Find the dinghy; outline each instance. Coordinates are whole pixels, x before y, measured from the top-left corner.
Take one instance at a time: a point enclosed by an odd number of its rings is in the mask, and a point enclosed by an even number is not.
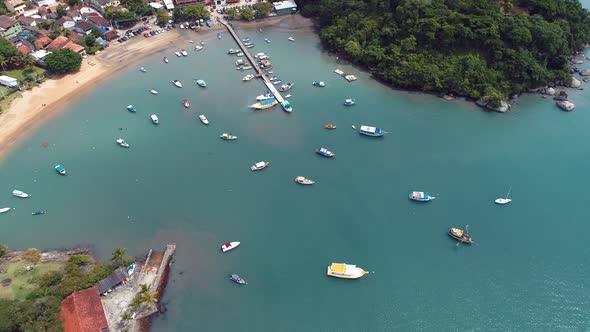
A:
[[[22,198],[28,198],[30,195],[22,191],[18,190],[13,190],[12,193],[14,196]]]

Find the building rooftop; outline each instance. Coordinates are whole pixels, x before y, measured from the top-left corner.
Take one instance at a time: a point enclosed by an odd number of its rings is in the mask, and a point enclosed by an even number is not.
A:
[[[23,54],[28,54],[32,52],[32,50],[29,46],[25,45],[21,45],[17,47],[17,50]]]
[[[126,268],[122,267],[117,269],[110,275],[106,278],[98,282],[96,286],[100,294],[104,293],[125,281],[126,281],[129,276]]]
[[[80,21],[76,23],[76,27],[82,30],[83,31],[89,31],[93,29],[93,25],[85,21]]]
[[[67,37],[63,36],[58,36],[45,48],[50,49],[60,49],[64,47],[70,41]]]
[[[71,41],[67,42],[62,48],[67,48],[77,53],[82,53],[85,49],[84,47]]]
[[[61,315],[63,322],[64,332],[108,331],[108,325],[100,297],[96,286],[88,289],[83,290],[70,294],[61,304]]]
[[[40,49],[44,48],[52,42],[52,39],[46,36],[41,36],[34,41],[34,44],[36,49]]]
[[[291,0],[285,0],[283,1],[275,2],[273,3],[275,10],[287,9],[296,8],[297,8],[295,1]]]
[[[102,17],[98,15],[91,15],[86,19],[96,24],[101,26],[106,27],[110,26],[109,22],[105,19]]]
[[[0,28],[7,29],[8,29],[16,23],[17,21],[7,16],[3,15],[1,15],[0,18]]]
[[[114,30],[108,30],[104,35],[105,39],[108,41],[110,41],[119,37],[118,33]]]

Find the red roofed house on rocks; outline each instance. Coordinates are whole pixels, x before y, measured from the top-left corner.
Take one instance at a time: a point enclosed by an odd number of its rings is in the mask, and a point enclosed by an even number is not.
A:
[[[63,321],[64,328],[64,332],[109,332],[108,325],[97,287],[93,287],[88,289],[83,290],[73,293],[61,302],[61,317]]]

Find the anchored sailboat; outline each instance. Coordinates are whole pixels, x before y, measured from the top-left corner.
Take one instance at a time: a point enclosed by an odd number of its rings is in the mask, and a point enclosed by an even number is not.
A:
[[[510,203],[513,200],[509,198],[511,191],[512,187],[511,186],[505,198],[499,198],[495,200],[495,203],[498,204],[502,205]]]

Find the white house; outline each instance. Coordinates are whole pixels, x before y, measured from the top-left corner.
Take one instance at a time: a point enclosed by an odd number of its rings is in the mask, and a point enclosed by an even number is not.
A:
[[[7,76],[3,75],[1,76],[0,77],[0,84],[10,87],[14,87],[18,86],[18,80],[14,78]]]

